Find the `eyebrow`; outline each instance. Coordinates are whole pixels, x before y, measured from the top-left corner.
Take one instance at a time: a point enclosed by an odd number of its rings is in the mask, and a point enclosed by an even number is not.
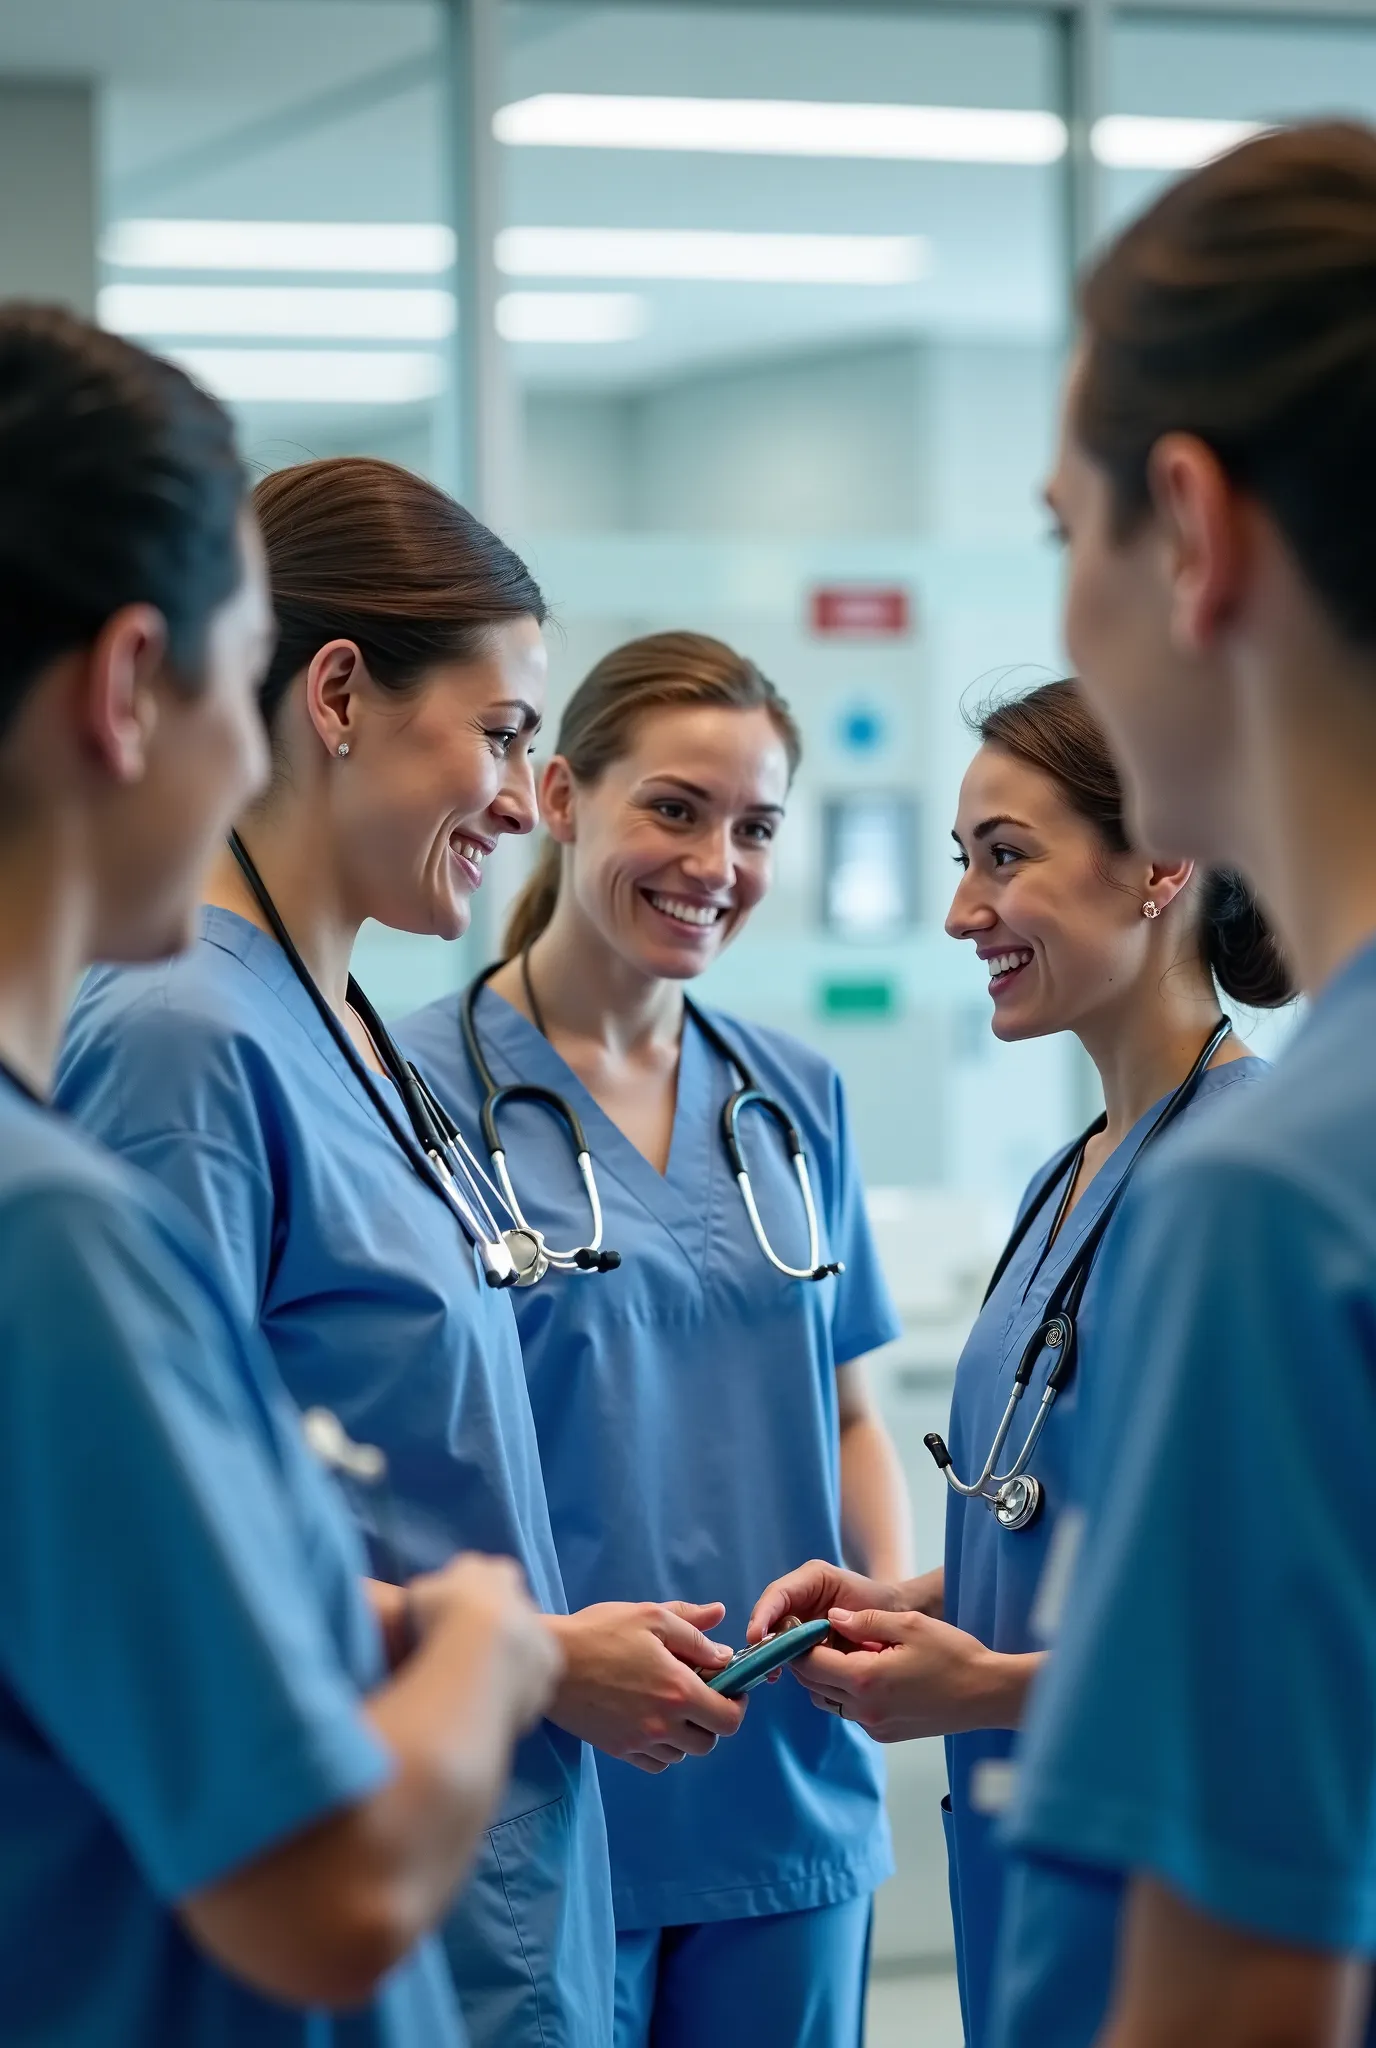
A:
[[[542,716],[528,701],[518,698],[511,698],[497,701],[493,706],[494,710],[513,710],[520,714],[523,730],[529,732],[537,731],[542,725]]]
[[[1008,813],[989,816],[974,827],[971,836],[973,842],[982,842],[1001,826],[1011,826],[1024,831],[1035,832],[1035,828],[1026,821]],[[950,834],[959,846],[963,844],[954,828]]]
[[[682,777],[669,773],[654,773],[646,779],[652,782],[669,784],[705,802],[712,802],[712,792]],[[761,803],[746,806],[751,812],[784,815],[784,805],[771,803]]]

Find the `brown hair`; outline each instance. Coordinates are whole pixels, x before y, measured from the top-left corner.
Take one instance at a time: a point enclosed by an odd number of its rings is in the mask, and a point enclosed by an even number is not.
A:
[[[979,736],[1053,779],[1072,808],[1097,830],[1109,850],[1119,854],[1132,849],[1124,821],[1122,787],[1103,732],[1074,679],[1045,684],[1022,697],[986,710],[970,722]],[[1252,1009],[1280,1007],[1296,992],[1271,930],[1242,877],[1232,870],[1214,870],[1204,878],[1201,903],[1201,951],[1205,963],[1223,994]]]
[[[765,709],[784,746],[791,779],[803,754],[800,732],[786,701],[755,664],[719,640],[698,633],[679,631],[646,636],[615,649],[591,668],[570,699],[561,718],[554,752],[566,759],[575,782],[590,785],[629,750],[637,721],[653,709],[713,704],[742,710]],[[510,910],[502,948],[507,959],[525,951],[548,925],[557,901],[561,866],[559,847],[547,837],[541,846],[534,871]]]
[[[112,613],[136,601],[156,606],[166,625],[169,668],[189,691],[199,682],[210,618],[238,589],[244,572],[238,523],[247,487],[227,413],[177,368],[57,307],[14,303],[0,307],[0,731],[4,731],[40,672],[57,657],[91,643]]]
[[[279,638],[259,697],[270,729],[292,680],[325,642],[338,637],[357,642],[374,681],[401,694],[417,685],[426,669],[439,662],[474,659],[494,625],[528,616],[543,624],[547,608],[536,581],[517,555],[464,508],[428,481],[396,465],[368,457],[316,460],[275,472],[260,481],[252,495],[266,549]]]
[[[1086,345],[1073,418],[1078,440],[1110,477],[1120,538],[1150,507],[1148,464],[1152,447],[1166,432],[1183,431],[1207,442],[1234,483],[1265,505],[1338,627],[1359,644],[1376,644],[1376,582],[1370,540],[1376,528],[1376,131],[1357,123],[1331,122],[1266,134],[1243,145],[1172,187],[1090,268],[1080,291]]]

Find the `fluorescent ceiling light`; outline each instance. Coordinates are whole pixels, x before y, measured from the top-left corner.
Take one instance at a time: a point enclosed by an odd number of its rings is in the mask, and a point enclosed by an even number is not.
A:
[[[431,399],[439,393],[443,379],[442,359],[430,353],[392,351],[295,350],[194,348],[163,351],[200,383],[224,401],[269,403],[398,404]]]
[[[496,263],[508,275],[707,280],[714,281],[896,285],[919,280],[930,266],[930,246],[923,238],[902,236],[568,227],[520,227],[503,230],[496,238]]]
[[[206,335],[438,341],[454,331],[454,297],[444,290],[419,288],[157,284],[119,283],[105,286],[97,296],[100,323],[116,332],[135,335]]]
[[[441,273],[453,266],[455,239],[450,227],[426,223],[358,223],[245,220],[130,219],[111,224],[101,239],[101,259],[112,267],[203,270],[318,271],[414,274]]]
[[[493,133],[504,143],[526,146],[688,151],[770,155],[1033,164],[1048,164],[1062,157],[1068,144],[1065,123],[1047,111],[823,102],[572,94],[542,94],[499,108],[493,119]]]
[[[1199,166],[1262,131],[1263,124],[1245,121],[1123,115],[1101,117],[1094,125],[1091,138],[1094,155],[1110,168],[1165,170],[1181,170]]]
[[[547,293],[518,291],[503,295],[496,304],[496,323],[499,333],[509,341],[572,344],[614,343],[635,339],[647,326],[647,307],[639,296],[623,293]]]

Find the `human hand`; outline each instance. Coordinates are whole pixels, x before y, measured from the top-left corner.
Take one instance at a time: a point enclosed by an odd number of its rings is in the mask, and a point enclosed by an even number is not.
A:
[[[855,1723],[881,1743],[1018,1724],[1028,1684],[1039,1657],[994,1653],[970,1634],[921,1612],[872,1609],[856,1612],[838,1606],[829,1613],[833,1634],[852,1648],[820,1648],[791,1667],[817,1706]]]
[[[467,1553],[457,1555],[436,1572],[416,1577],[404,1590],[404,1619],[417,1647],[444,1631],[476,1650],[485,1646],[491,1659],[493,1676],[504,1690],[509,1713],[519,1731],[532,1727],[549,1707],[565,1663],[560,1645],[531,1601],[520,1566],[514,1560]]]
[[[708,1754],[720,1736],[735,1734],[744,1716],[745,1702],[724,1700],[705,1684],[696,1667],[715,1672],[730,1660],[731,1650],[708,1639],[701,1631],[718,1623],[726,1610],[718,1603],[707,1605],[677,1602],[599,1603],[569,1616],[545,1617],[566,1651],[567,1669],[551,1712],[558,1724],[607,1753],[655,1775],[687,1756]]]
[[[757,1643],[774,1630],[789,1613],[804,1621],[825,1618],[833,1607],[898,1609],[902,1604],[899,1588],[864,1577],[824,1560],[814,1559],[769,1584],[757,1600],[747,1628],[747,1643]]]

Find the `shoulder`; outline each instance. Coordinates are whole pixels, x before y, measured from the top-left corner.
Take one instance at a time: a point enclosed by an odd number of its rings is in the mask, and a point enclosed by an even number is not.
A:
[[[184,1292],[188,1278],[220,1309],[221,1299],[189,1219],[152,1178],[95,1142],[63,1117],[44,1116],[42,1129],[33,1139],[6,1131],[7,1155],[0,1181],[0,1272],[9,1271],[15,1284],[0,1283],[6,1322],[13,1322],[23,1302],[37,1303],[44,1314],[70,1309],[81,1286],[107,1298]]]
[[[226,1102],[282,1092],[282,1034],[273,1013],[278,1000],[239,963],[202,938],[180,959],[151,968],[101,968],[87,975],[71,1012],[58,1071],[57,1093],[60,1103],[87,1121],[94,1099],[119,1107],[120,1121],[154,1122],[169,1114],[185,1113],[191,1103],[219,1098]]]
[[[1207,1077],[1217,1085],[1162,1146],[1159,1155],[1144,1164],[1143,1187],[1210,1204],[1268,1192],[1273,1204],[1326,1214],[1345,1228],[1354,1227],[1376,1244],[1376,1071],[1366,1048],[1357,1062],[1342,1057],[1343,1046],[1325,1043],[1325,1033],[1306,1034],[1274,1068],[1261,1061],[1236,1062]]]
[[[699,1003],[697,1007],[733,1049],[739,1049],[754,1071],[755,1079],[787,1103],[823,1116],[828,1123],[834,1118],[835,1105],[844,1098],[844,1087],[836,1067],[817,1050],[790,1034]]]

